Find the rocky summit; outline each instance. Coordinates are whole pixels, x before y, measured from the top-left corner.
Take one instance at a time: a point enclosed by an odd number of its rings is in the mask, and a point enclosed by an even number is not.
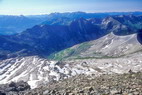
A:
[[[98,77],[90,76],[80,75],[73,77],[69,79],[66,79],[62,81],[60,81],[56,83],[51,83],[47,86],[44,86],[37,89],[32,90],[26,93],[25,95],[142,95],[142,73],[137,73],[129,72],[129,74],[125,74],[119,75],[118,74],[112,75],[103,75]]]

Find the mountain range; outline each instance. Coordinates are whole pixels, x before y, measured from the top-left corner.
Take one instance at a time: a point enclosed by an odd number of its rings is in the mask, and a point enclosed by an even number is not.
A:
[[[114,35],[123,36],[132,34],[136,33],[140,35],[141,35],[142,23],[142,16],[133,16],[131,15],[127,16],[121,15],[123,16],[114,16],[108,17],[101,19],[93,18],[87,19],[81,18],[74,20],[68,25],[51,25],[43,24],[37,25],[22,32],[14,35],[0,35],[1,42],[0,49],[0,54],[1,58],[10,58],[12,57],[23,56],[38,55],[43,57],[47,57],[53,53],[57,52],[70,47],[77,44],[84,42],[98,39],[110,33],[113,33]]]
[[[68,24],[70,19],[71,20],[78,19],[82,17],[86,19],[91,18],[103,18],[109,16],[118,15],[122,14],[120,15],[127,15],[129,14],[137,16],[137,15],[141,15],[142,13],[140,12],[116,12],[100,13],[93,13],[77,12],[67,12],[65,13],[54,13],[42,15],[26,15],[28,16],[22,15],[17,16],[7,15],[0,15],[0,35],[10,35],[23,32],[25,30],[28,28],[30,28],[36,25],[38,25],[42,23],[53,24]],[[65,19],[69,20],[68,21],[68,23],[65,23]],[[65,18],[63,21],[62,18]]]
[[[47,15],[25,16],[21,16],[17,18],[20,28],[23,23],[24,27],[19,29],[23,32],[13,32],[10,36],[3,32],[0,36],[0,84],[23,81],[28,83],[32,89],[39,87],[43,90],[50,83],[67,79],[67,80],[74,76],[81,75],[93,76],[97,77],[103,75],[107,76],[110,74],[124,74],[130,72],[137,72],[142,71],[142,59],[141,61],[142,53],[142,17],[140,12],[128,13],[92,13],[75,12],[71,13],[55,13]],[[12,21],[16,25],[12,24],[15,27],[17,27],[16,23]],[[20,18],[25,18],[21,20],[18,20]],[[6,24],[4,25],[9,26],[10,24]],[[27,22],[24,21],[28,18]],[[25,29],[24,31],[21,30]]]

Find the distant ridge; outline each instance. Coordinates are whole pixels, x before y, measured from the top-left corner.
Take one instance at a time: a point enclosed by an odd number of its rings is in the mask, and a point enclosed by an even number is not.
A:
[[[134,16],[130,15],[126,16],[122,15],[123,16],[111,16],[103,18],[95,18],[89,19],[81,18],[71,21],[73,20],[68,19],[64,21],[63,18],[59,20],[60,19],[53,20],[52,24],[45,24],[37,25],[32,28],[28,29],[23,32],[19,34],[8,36],[0,36],[0,48],[1,46],[0,52],[1,58],[7,58],[21,56],[37,55],[46,57],[47,56],[51,54],[62,50],[70,47],[74,45],[79,44],[83,42],[99,39],[99,38],[104,36],[112,32],[116,35],[122,36],[127,35],[133,34],[134,33],[138,33],[139,30],[142,29],[142,17],[140,16]],[[67,23],[70,22],[70,24],[64,24],[62,23]]]

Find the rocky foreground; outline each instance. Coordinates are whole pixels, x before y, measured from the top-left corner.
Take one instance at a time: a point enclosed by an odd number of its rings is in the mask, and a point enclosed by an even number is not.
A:
[[[98,77],[90,76],[80,75],[67,79],[57,82],[51,83],[47,86],[43,86],[39,88],[26,92],[25,95],[142,95],[142,72],[134,73],[130,71],[129,72],[128,74],[120,74],[106,75],[102,75]]]
[[[42,86],[38,88],[34,89],[31,90],[28,84],[22,81],[17,83],[12,82],[12,83],[4,85],[0,85],[0,95],[142,95],[142,72],[133,73],[130,69],[129,73],[125,74],[121,74],[103,75],[97,77],[92,75],[90,76],[83,75],[78,75],[71,78],[56,82],[56,81],[51,83],[47,85]]]
[[[72,78],[57,82],[58,83],[52,83],[47,86],[48,87],[42,87],[37,89],[31,90],[33,91],[26,92],[26,95],[142,95],[142,73],[132,73],[131,70],[129,74],[125,74],[119,75],[118,74],[112,75],[103,75],[96,78],[96,77],[91,76],[87,76],[81,75],[73,77]]]
[[[19,95],[21,92],[21,94],[25,92],[30,90],[31,89],[29,85],[27,85],[29,84],[23,81],[21,81],[16,83],[14,82],[9,83],[11,84],[4,84],[2,85],[1,83],[0,88],[0,95]]]

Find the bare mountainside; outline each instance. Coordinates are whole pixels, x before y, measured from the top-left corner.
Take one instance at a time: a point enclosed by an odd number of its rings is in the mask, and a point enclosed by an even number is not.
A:
[[[142,60],[141,45],[137,40],[137,36],[134,34],[126,36],[117,36],[111,33],[99,39],[94,41],[88,42],[91,45],[87,49],[82,51],[82,48],[78,45],[71,48],[72,49],[76,49],[76,52],[74,52],[79,57],[74,56],[70,55],[72,57],[67,57],[72,59],[64,61],[50,61],[46,59],[35,56],[24,57],[20,57],[12,58],[0,61],[0,66],[1,70],[0,74],[1,76],[0,78],[1,84],[14,81],[15,82],[21,81],[22,80],[28,82],[31,86],[33,88],[43,85],[47,84],[50,82],[57,81],[81,74],[92,75],[92,74],[96,76],[104,74],[113,74],[117,73],[121,74],[129,72],[131,70],[134,72],[142,71]],[[64,55],[68,54],[68,51],[67,54],[64,50]],[[76,53],[80,50],[81,50],[80,52]]]
[[[109,34],[99,39],[91,41],[76,45],[72,47],[61,51],[57,53],[51,55],[50,57],[54,59],[60,60],[65,59],[87,59],[100,58],[98,59],[105,58],[113,58],[122,57],[126,55],[142,51],[142,46],[140,42],[138,41],[137,34],[128,35],[122,36],[115,35],[112,33]]]

